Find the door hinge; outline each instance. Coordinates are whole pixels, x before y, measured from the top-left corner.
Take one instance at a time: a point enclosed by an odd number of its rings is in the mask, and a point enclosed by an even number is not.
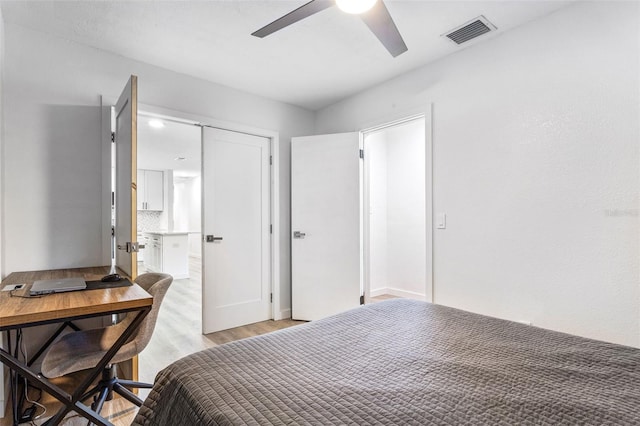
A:
[[[273,163],[273,158],[270,154],[269,159],[269,164],[272,165]]]
[[[115,193],[113,190],[111,193],[111,206],[113,207],[115,204]]]
[[[364,295],[361,295],[360,298],[360,305],[364,305],[365,304],[365,300]]]
[[[364,151],[365,150],[361,149],[359,151],[359,157],[362,159],[364,159]]]
[[[111,142],[114,143],[115,143],[115,132],[111,132]]]
[[[114,237],[115,235],[115,227],[113,226],[111,226],[111,236]]]
[[[274,225],[270,224],[270,234],[274,233],[273,232],[273,226]]]
[[[270,303],[273,303],[273,293],[270,293]]]

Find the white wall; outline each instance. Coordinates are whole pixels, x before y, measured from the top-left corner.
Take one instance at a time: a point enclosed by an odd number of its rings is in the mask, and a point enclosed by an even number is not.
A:
[[[387,208],[388,256],[389,286],[403,292],[397,295],[424,299],[426,286],[425,202],[425,149],[424,120],[417,120],[401,125],[386,129],[387,147]]]
[[[388,261],[387,257],[388,253],[387,206],[387,143],[386,132],[376,132],[367,135],[364,142],[366,178],[368,195],[369,213],[369,278],[370,296],[374,297],[381,294],[387,294],[389,285]]]
[[[201,249],[202,243],[200,229],[201,231],[201,178],[199,176],[188,178],[181,178],[174,183],[174,230],[179,231],[186,231],[190,233],[188,238],[189,252],[189,256],[197,257],[201,257]]]
[[[282,309],[288,309],[290,304],[289,225],[289,158],[291,137],[312,134],[315,114],[304,109],[263,98],[60,39],[8,23],[5,27],[6,54],[5,107],[5,154],[2,160],[5,168],[4,213],[4,242],[12,250],[4,252],[4,275],[13,271],[82,266],[104,263],[101,247],[100,173],[95,172],[101,168],[99,94],[104,94],[107,99],[116,99],[131,73],[139,76],[139,102],[191,114],[278,131],[280,138],[280,190],[283,195],[280,200],[281,294]]]
[[[0,158],[4,158],[4,125],[3,106],[4,90],[5,45],[5,41],[4,21],[1,7],[0,9]],[[0,369],[0,418],[4,417],[6,404],[5,395],[8,395],[6,388],[7,383],[3,380],[7,368],[4,367]],[[0,276],[3,276],[3,266],[1,261],[4,250],[4,240],[2,237],[2,226],[0,226]],[[2,163],[0,160],[0,193],[4,185]],[[3,221],[3,217],[2,200],[0,196],[0,225]],[[4,333],[0,333],[0,345],[3,345]]]
[[[201,179],[198,175],[197,177],[182,178],[174,178],[174,201],[173,205],[174,215],[174,231],[200,231],[201,223],[201,194],[200,183]]]
[[[447,229],[434,231],[434,302],[509,319],[533,321],[533,325],[640,347],[639,189],[640,175],[639,4],[635,2],[583,2],[571,6],[376,87],[318,112],[316,126],[317,134],[359,130],[365,125],[413,110],[427,102],[433,102],[434,212],[447,212]]]
[[[371,295],[388,294],[425,300],[426,280],[425,205],[425,124],[424,119],[420,119],[367,134],[365,138],[365,162],[368,173],[369,190],[370,270],[370,287]]]

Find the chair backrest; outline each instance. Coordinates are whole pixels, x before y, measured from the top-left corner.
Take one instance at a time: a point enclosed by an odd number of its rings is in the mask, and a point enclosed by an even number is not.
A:
[[[137,277],[134,282],[144,289],[153,296],[153,302],[151,310],[144,319],[138,328],[128,340],[125,346],[129,346],[133,343],[135,346],[134,352],[138,354],[146,347],[152,337],[160,307],[163,299],[167,291],[173,280],[172,276],[168,274],[158,273],[145,273]],[[128,314],[126,318],[118,324],[119,328],[128,326],[135,316],[134,314]]]

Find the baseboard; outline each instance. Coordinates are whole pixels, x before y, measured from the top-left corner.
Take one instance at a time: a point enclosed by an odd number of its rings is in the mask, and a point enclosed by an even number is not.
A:
[[[379,288],[381,289],[370,290],[370,297],[375,297],[380,296],[384,294],[389,294],[387,290],[387,288]]]
[[[10,383],[9,376],[10,378],[9,369],[5,365],[0,363],[0,380],[2,393],[0,401],[0,418],[4,418],[6,414],[10,412],[8,408],[8,404],[10,400]],[[4,332],[0,338],[0,344],[4,350],[5,349],[4,338]]]
[[[276,317],[275,315],[274,320],[278,320],[289,319],[291,318],[291,309],[284,309],[277,313],[276,312]]]
[[[3,386],[4,388],[3,398],[0,401],[0,418],[4,418],[9,411],[8,407],[10,391],[9,371],[3,364],[1,367],[3,372],[2,376],[4,380]]]
[[[386,294],[398,297],[411,299],[425,301],[427,297],[423,294],[418,293],[389,287],[373,290],[370,291],[370,297],[375,297]]]

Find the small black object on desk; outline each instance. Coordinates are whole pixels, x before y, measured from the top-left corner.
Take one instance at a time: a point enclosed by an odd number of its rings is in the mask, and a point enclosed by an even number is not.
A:
[[[121,280],[122,279],[120,275],[118,274],[109,274],[111,275],[107,275],[102,278],[101,279],[102,282],[116,282]]]

